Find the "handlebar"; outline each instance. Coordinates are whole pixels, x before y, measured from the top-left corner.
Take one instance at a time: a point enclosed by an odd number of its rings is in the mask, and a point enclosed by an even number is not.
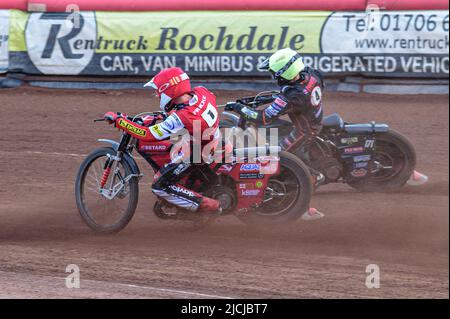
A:
[[[138,116],[142,115],[146,114],[144,115],[156,116],[160,115],[167,116],[167,113],[162,111],[156,111],[152,112],[146,112],[135,115],[134,117],[138,117]],[[132,115],[131,117],[133,117]]]
[[[274,100],[273,95],[274,94],[279,93],[279,91],[263,91],[254,96],[246,97],[236,100],[236,102],[228,102],[231,103],[239,103],[254,108],[258,107],[258,106],[270,103]],[[223,104],[218,106],[220,108],[225,108],[227,104]]]
[[[163,118],[161,119],[166,119],[167,117],[167,113],[162,111],[155,111],[153,112],[146,112],[140,113],[136,115],[132,116],[126,116],[126,118],[133,122],[140,117],[146,115],[154,117],[156,119],[160,116]],[[92,120],[95,122],[99,122],[106,121],[106,119],[104,118],[99,118]]]

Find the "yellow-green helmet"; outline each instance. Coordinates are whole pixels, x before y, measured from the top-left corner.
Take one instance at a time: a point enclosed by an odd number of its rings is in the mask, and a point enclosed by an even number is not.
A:
[[[301,72],[305,69],[305,66],[300,55],[295,51],[289,48],[285,48],[277,51],[267,59],[259,65],[259,69],[268,70],[272,73],[273,77],[276,79],[282,78],[289,81],[293,79]]]

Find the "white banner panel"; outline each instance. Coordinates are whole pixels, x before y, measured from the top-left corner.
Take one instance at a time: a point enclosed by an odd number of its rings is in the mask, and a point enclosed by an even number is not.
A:
[[[378,11],[373,12],[335,12],[330,16],[323,29],[321,39],[322,53],[363,54],[404,54],[437,55],[441,54],[448,55],[449,49],[449,40],[448,36],[449,26],[449,14],[445,11]]]
[[[94,12],[84,12],[81,14],[75,15],[68,13],[51,14],[45,13],[35,13],[30,15],[25,32],[25,37],[30,58],[36,68],[44,74],[66,74],[77,75],[89,64],[94,54],[94,50],[93,45],[96,40],[96,22]],[[92,43],[92,48],[87,48],[81,44]]]
[[[8,65],[8,55],[9,57],[8,51],[9,29],[9,10],[0,10],[0,73],[3,73],[7,71]]]

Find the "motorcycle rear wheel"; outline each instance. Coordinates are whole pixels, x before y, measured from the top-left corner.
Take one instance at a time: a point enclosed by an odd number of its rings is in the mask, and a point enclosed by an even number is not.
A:
[[[301,160],[291,153],[281,151],[279,154],[280,158],[280,174],[271,177],[267,187],[276,188],[276,191],[286,191],[286,195],[282,198],[277,199],[266,202],[255,211],[238,216],[242,221],[249,225],[264,226],[278,224],[288,224],[300,218],[309,208],[310,200],[313,190],[312,178],[308,168]]]
[[[80,166],[77,176],[75,187],[76,202],[81,218],[92,230],[98,233],[107,234],[116,233],[123,229],[129,223],[133,216],[137,207],[139,191],[138,186],[138,179],[133,177],[126,182],[123,190],[114,198],[110,200],[101,195],[99,183],[102,176],[104,164],[109,155],[116,155],[115,149],[105,147],[97,149],[90,153]],[[119,171],[124,178],[132,173],[132,170],[128,163],[122,159],[118,164]],[[114,214],[119,215],[110,222],[105,222],[105,218],[109,218]],[[107,186],[114,173],[112,170],[107,182]],[[95,216],[103,210],[103,215]],[[122,207],[119,212],[117,209],[118,205]]]
[[[394,130],[390,129],[387,133],[380,133],[376,135],[375,159],[377,159],[383,164],[393,166],[390,170],[383,170],[367,178],[348,182],[350,186],[360,191],[371,192],[379,192],[396,190],[402,187],[408,180],[415,169],[416,161],[416,154],[413,146],[406,137]]]

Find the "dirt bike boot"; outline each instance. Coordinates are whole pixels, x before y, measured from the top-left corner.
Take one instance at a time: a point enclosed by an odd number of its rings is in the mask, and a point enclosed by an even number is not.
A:
[[[325,175],[317,171],[313,171],[315,172],[311,172],[311,176],[312,175],[314,189],[316,189],[322,184],[325,182]]]
[[[309,208],[302,216],[301,218],[306,221],[310,221],[320,219],[326,216],[315,208]]]
[[[219,201],[208,197],[204,197],[203,196],[202,201],[199,207],[199,211],[202,212],[219,213],[219,215],[222,211],[222,209]]]
[[[407,182],[408,185],[413,186],[417,186],[422,185],[428,182],[428,176],[425,175],[415,170],[414,169],[413,173],[410,178]]]

